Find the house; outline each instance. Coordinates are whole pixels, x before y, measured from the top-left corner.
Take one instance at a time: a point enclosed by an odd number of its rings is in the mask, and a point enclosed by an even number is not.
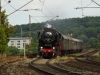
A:
[[[24,49],[26,44],[29,44],[31,41],[30,37],[21,37],[17,38],[8,38],[10,39],[8,43],[8,46],[14,46],[19,49]]]

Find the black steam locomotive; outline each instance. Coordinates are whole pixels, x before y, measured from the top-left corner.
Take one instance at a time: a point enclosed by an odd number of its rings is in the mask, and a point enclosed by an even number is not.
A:
[[[82,51],[82,45],[83,41],[73,38],[72,38],[68,36],[66,36],[57,31],[50,26],[52,25],[47,24],[44,29],[40,32],[38,34],[38,43],[39,41],[38,49],[39,55],[43,57],[54,57],[64,55],[67,53],[79,52]]]

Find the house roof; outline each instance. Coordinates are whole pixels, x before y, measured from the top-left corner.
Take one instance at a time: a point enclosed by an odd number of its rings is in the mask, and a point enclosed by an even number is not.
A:
[[[13,40],[19,40],[30,39],[30,37],[14,37],[16,38],[11,37],[8,39]],[[31,39],[32,39],[32,38],[31,37]]]

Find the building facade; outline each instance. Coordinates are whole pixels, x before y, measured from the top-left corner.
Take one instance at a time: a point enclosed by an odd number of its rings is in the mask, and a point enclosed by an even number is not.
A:
[[[31,41],[32,40],[28,37],[21,37],[19,38],[9,38],[8,46],[14,46],[19,49],[24,49],[26,44],[29,44]]]

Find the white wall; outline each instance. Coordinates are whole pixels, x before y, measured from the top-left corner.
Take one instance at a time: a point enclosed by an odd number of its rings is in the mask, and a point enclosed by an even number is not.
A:
[[[8,38],[10,39],[8,43],[8,46],[14,46],[19,49],[24,49],[25,44],[29,44],[30,42],[29,37],[24,37],[20,38]]]

